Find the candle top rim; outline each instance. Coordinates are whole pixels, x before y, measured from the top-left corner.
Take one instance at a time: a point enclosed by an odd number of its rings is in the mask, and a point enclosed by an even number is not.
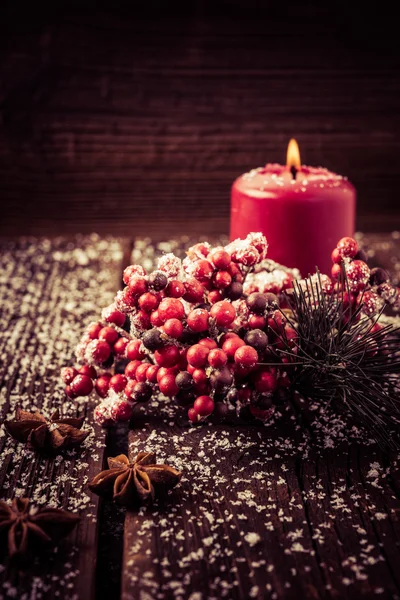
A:
[[[289,167],[276,163],[268,163],[263,167],[259,167],[243,174],[236,179],[234,185],[242,191],[252,190],[256,190],[261,192],[271,190],[289,190],[306,192],[311,189],[340,189],[344,191],[350,190],[354,190],[353,186],[345,176],[339,175],[323,167],[315,167],[303,165],[298,169],[296,179],[293,179]]]

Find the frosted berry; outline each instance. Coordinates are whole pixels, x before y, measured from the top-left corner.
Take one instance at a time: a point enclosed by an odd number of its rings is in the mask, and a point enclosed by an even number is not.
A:
[[[163,347],[164,343],[160,330],[156,328],[148,330],[143,334],[142,338],[142,342],[145,347],[150,351],[154,351]]]
[[[188,363],[192,366],[196,368],[200,368],[206,365],[209,349],[203,345],[196,344],[188,349],[187,356]]]
[[[358,245],[357,241],[350,237],[343,237],[337,244],[337,248],[338,252],[341,257],[345,257],[354,258],[358,251]]]
[[[366,263],[358,260],[355,260],[346,267],[346,272],[349,285],[351,291],[359,291],[365,287],[369,280],[370,274],[370,270]]]
[[[126,285],[128,285],[130,278],[134,275],[145,276],[146,272],[144,268],[140,265],[131,265],[125,268],[123,275],[123,280]]]
[[[101,403],[95,407],[94,412],[94,419],[97,424],[103,427],[107,427],[114,424],[114,420],[111,417],[109,404],[105,403]]]
[[[91,378],[86,375],[78,374],[73,380],[70,385],[70,389],[75,396],[87,396],[92,392],[93,388],[93,382]]]
[[[92,342],[94,343],[93,347],[91,348],[91,352],[93,359],[96,363],[101,364],[107,361],[111,354],[111,349],[110,345],[106,342],[101,340],[96,340]]]
[[[226,301],[218,302],[211,307],[210,314],[215,320],[218,326],[223,327],[228,327],[233,322],[236,317],[236,313],[235,309],[231,303]]]
[[[158,313],[160,320],[164,323],[169,319],[174,318],[182,320],[185,315],[184,307],[182,303],[179,299],[173,298],[164,298],[161,302],[158,308]]]
[[[204,309],[198,308],[193,310],[188,314],[187,321],[188,326],[193,332],[198,333],[203,332],[208,330],[208,325],[209,313]]]
[[[109,381],[109,387],[118,393],[124,390],[128,381],[127,379],[124,375],[120,374],[115,374],[117,375],[112,376],[110,380]]]
[[[118,422],[124,422],[129,421],[132,415],[133,407],[129,401],[121,399],[113,403],[110,409],[110,414],[111,418]]]
[[[155,271],[149,275],[148,281],[150,288],[154,289],[155,291],[159,291],[163,290],[167,287],[168,283],[168,279],[164,272],[159,271]]]
[[[73,380],[78,374],[78,370],[72,367],[64,367],[61,372],[61,376],[63,381],[66,385],[70,385]]]
[[[173,319],[168,319],[165,323],[163,328],[165,333],[169,336],[175,339],[180,339],[183,333],[183,326],[181,321],[175,318],[171,318]]]
[[[115,306],[115,304],[111,304],[111,305],[102,311],[102,316],[106,322],[114,324],[119,327],[123,327],[125,320],[125,314],[119,311]]]
[[[258,354],[256,350],[252,347],[247,345],[244,345],[236,350],[234,357],[235,363],[243,367],[252,368],[257,364],[258,360]]]
[[[225,366],[228,360],[228,356],[227,355],[222,349],[216,348],[209,352],[207,359],[210,366],[214,368],[220,369]]]
[[[214,410],[215,406],[212,398],[206,395],[202,395],[197,398],[194,403],[193,407],[196,413],[202,417],[205,417],[211,414]]]
[[[119,335],[117,331],[113,328],[109,326],[105,326],[107,327],[104,327],[100,330],[97,338],[106,342],[111,346],[116,342],[119,337]]]
[[[155,351],[154,356],[157,364],[161,367],[172,367],[176,365],[179,361],[180,357],[179,349],[174,345],[170,345],[159,349]]]

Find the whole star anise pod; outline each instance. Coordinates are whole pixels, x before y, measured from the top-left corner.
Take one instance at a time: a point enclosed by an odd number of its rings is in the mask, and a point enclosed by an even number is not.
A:
[[[29,498],[14,498],[12,505],[0,500],[0,535],[7,533],[8,537],[8,554],[10,558],[25,559],[37,546],[37,542],[56,543],[62,538],[69,534],[80,520],[79,516],[60,509],[46,508],[37,509],[31,505]]]
[[[4,425],[8,433],[15,439],[20,442],[27,443],[29,447],[49,453],[56,453],[62,450],[78,446],[84,441],[89,434],[89,431],[80,431],[84,421],[84,417],[76,418],[60,418],[60,414],[58,408],[48,420],[40,412],[31,413],[23,410],[17,406],[14,420],[5,421]]]
[[[130,506],[136,503],[145,503],[153,500],[157,492],[162,492],[172,488],[180,481],[182,473],[165,464],[156,464],[155,454],[151,452],[140,452],[130,464],[128,457],[122,454],[114,458],[108,458],[109,469],[103,471],[96,475],[89,485],[90,490],[99,495],[111,498],[121,505]]]

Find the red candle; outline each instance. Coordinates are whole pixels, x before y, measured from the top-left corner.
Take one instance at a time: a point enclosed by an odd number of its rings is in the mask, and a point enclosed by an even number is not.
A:
[[[356,191],[350,182],[344,177],[322,168],[302,166],[296,140],[291,140],[288,148],[287,165],[270,164],[243,174],[233,184],[231,196],[231,225],[230,234],[231,240],[244,237],[250,232],[262,231],[269,243],[268,257],[286,266],[299,268],[303,276],[314,273],[317,266],[321,273],[330,273],[332,263],[330,258],[332,250],[340,238],[354,235],[355,221]]]

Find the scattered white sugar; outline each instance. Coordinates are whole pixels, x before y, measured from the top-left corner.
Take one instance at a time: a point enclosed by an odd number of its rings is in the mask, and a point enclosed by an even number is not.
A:
[[[385,513],[380,512],[376,512],[374,515],[374,518],[379,521],[384,520],[388,518],[388,515]]]
[[[252,547],[258,544],[261,540],[261,536],[257,533],[253,532],[248,532],[244,537],[245,541]]]

